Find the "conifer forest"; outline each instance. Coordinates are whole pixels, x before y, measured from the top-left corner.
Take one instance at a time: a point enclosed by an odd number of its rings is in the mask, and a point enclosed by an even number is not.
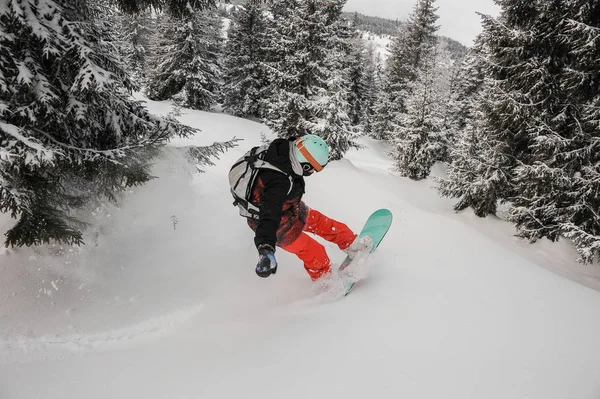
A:
[[[405,21],[385,21],[342,11],[346,0],[248,0],[227,4],[214,0],[0,0],[0,212],[10,214],[16,223],[5,234],[5,246],[16,247],[53,242],[81,244],[86,212],[96,201],[117,201],[127,188],[149,182],[151,161],[173,137],[194,135],[196,131],[178,121],[177,115],[157,116],[148,111],[142,98],[158,101],[170,100],[182,108],[219,112],[263,122],[281,138],[317,134],[331,146],[330,160],[340,160],[348,150],[359,148],[357,137],[366,136],[389,143],[398,178],[432,179],[440,196],[456,199],[455,211],[473,212],[482,218],[501,214],[514,225],[518,236],[532,242],[542,239],[573,241],[582,263],[600,262],[600,0],[496,0],[501,9],[499,16],[481,15],[483,30],[469,49],[440,35],[436,0],[415,0],[412,12]],[[201,165],[235,145],[234,133],[213,145],[192,149]],[[367,37],[386,34],[391,39],[384,56]],[[437,163],[448,169],[445,178],[429,176]]]

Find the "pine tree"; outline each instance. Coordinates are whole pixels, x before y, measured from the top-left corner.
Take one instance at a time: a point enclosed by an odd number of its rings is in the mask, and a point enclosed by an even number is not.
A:
[[[397,101],[395,118],[399,121],[392,132],[392,139],[397,144],[394,153],[397,170],[407,177],[417,180],[427,177],[433,164],[445,157],[446,142],[443,134],[444,120],[443,103],[449,80],[444,71],[448,69],[441,61],[447,62],[447,51],[437,44],[435,33],[438,28],[435,24],[438,17],[432,0],[417,1],[414,12],[405,28],[405,32],[394,44],[394,55],[387,67],[388,93]]]
[[[357,29],[359,22],[358,15],[356,12],[353,17],[352,23],[348,31],[347,45],[345,46],[346,58],[344,62],[348,77],[348,92],[349,116],[352,126],[359,130],[366,122],[369,103],[369,78],[373,77],[368,75],[368,68],[372,65],[372,61],[367,58],[369,55],[362,35]]]
[[[273,2],[270,8],[273,19],[267,31],[268,39],[266,68],[271,75],[272,86],[268,88],[269,98],[264,122],[281,137],[300,136],[311,133],[306,130],[306,123],[314,114],[309,98],[312,93],[319,91],[317,82],[321,83],[325,72],[315,61],[323,59],[324,55],[320,52],[320,48],[314,43],[321,39],[317,32],[310,32],[306,15],[307,11],[302,5],[300,0],[283,0]]]
[[[118,33],[120,42],[119,49],[126,69],[131,75],[132,80],[136,85],[141,86],[145,84],[147,80],[146,74],[148,69],[147,64],[152,33],[151,28],[153,24],[150,10],[146,10],[138,14],[128,14],[120,13],[116,22],[120,29]]]
[[[411,88],[410,83],[415,81],[419,70],[431,54],[436,42],[435,33],[439,27],[435,24],[438,18],[436,13],[437,9],[434,5],[435,0],[417,0],[413,11],[407,23],[399,27],[398,34],[391,44],[390,53],[386,65],[383,92],[379,97],[376,107],[376,114],[373,126],[376,138],[392,139],[393,133],[402,125],[401,116],[406,113],[405,99],[409,96]]]
[[[307,123],[308,131],[321,137],[326,141],[330,149],[328,158],[332,161],[341,159],[346,152],[352,148],[357,148],[357,144],[353,140],[354,136],[351,131],[350,121],[348,115],[349,108],[347,100],[348,96],[348,91],[346,85],[347,81],[342,74],[338,74],[331,77],[328,83],[326,94],[322,97],[321,101],[315,102],[315,111],[319,114],[315,120]]]
[[[443,73],[444,68],[440,68],[442,62],[436,51],[423,60],[415,81],[410,86],[410,94],[406,100],[406,112],[403,117],[402,124],[394,133],[396,144],[394,155],[397,169],[403,175],[415,180],[427,178],[434,163],[444,159],[447,146],[446,138],[443,134],[444,130],[444,120],[445,94],[448,90],[445,86],[448,82]]]
[[[462,197],[457,209],[472,206],[480,217],[495,212],[498,201],[510,201],[509,219],[517,224],[519,235],[533,241],[543,237],[555,240],[564,235],[574,240],[582,260],[588,262],[600,257],[600,191],[599,118],[600,67],[597,62],[600,54],[599,1],[534,2],[509,0],[502,3],[502,14],[496,19],[484,17],[484,31],[480,38],[478,68],[486,78],[473,111],[466,118],[467,132],[459,142],[465,144],[465,151],[454,159],[451,171],[458,171],[445,188],[450,195]],[[471,156],[467,155],[467,148],[471,150]]]
[[[364,104],[363,127],[364,132],[369,135],[373,135],[373,129],[372,125],[375,112],[375,106],[380,88],[379,76],[381,66],[375,54],[375,49],[372,42],[368,42],[365,51],[365,62],[364,77],[363,81],[365,93],[364,94]]]
[[[353,126],[358,126],[365,122],[367,111],[368,101],[367,72],[366,67],[368,66],[366,56],[366,49],[362,39],[358,34],[350,41],[351,47],[351,51],[349,55],[347,65],[349,81],[348,91],[349,95],[348,101],[349,105],[349,118]]]
[[[600,123],[600,62],[600,1],[573,1],[563,3],[538,3],[530,6],[530,17],[524,20],[518,19],[520,31],[529,32],[528,38],[515,37],[514,33],[507,35],[510,40],[503,43],[513,55],[512,65],[516,71],[506,78],[512,83],[510,97],[522,104],[517,116],[524,115],[522,132],[529,144],[529,155],[516,165],[514,171],[515,195],[511,197],[512,205],[509,218],[517,224],[519,235],[532,241],[545,237],[555,241],[565,234],[574,240],[583,261],[600,260]],[[519,9],[514,5],[504,7],[505,18],[515,18]]]
[[[391,140],[393,132],[400,128],[402,116],[406,111],[403,101],[400,100],[401,96],[405,95],[404,91],[391,90],[391,84],[389,80],[388,75],[384,73],[381,78],[380,90],[378,92],[374,106],[374,113],[371,119],[371,134],[375,139],[384,140]]]
[[[355,27],[350,25],[342,17],[342,10],[347,0],[337,0],[319,4],[323,7],[322,11],[326,17],[322,28],[327,32],[325,43],[326,53],[324,61],[325,69],[329,72],[325,88],[327,95],[324,99],[324,105],[318,115],[321,120],[317,125],[324,129],[314,131],[326,140],[330,148],[330,160],[340,160],[346,152],[352,148],[359,148],[358,144],[354,141],[357,129],[353,127],[352,117],[357,116],[353,113],[357,111],[362,119],[364,96],[364,74],[362,66],[358,66],[358,73],[356,63],[355,40],[359,37]],[[361,77],[356,86],[352,83],[355,77]]]
[[[528,87],[526,83],[538,77],[517,70],[515,66],[524,62],[521,58],[525,43],[531,40],[529,21],[535,18],[535,11],[531,2],[510,0],[504,5],[513,11],[508,13],[503,12],[498,19],[482,15],[484,30],[476,41],[477,68],[486,79],[481,87],[473,114],[477,117],[468,123],[460,138],[461,144],[455,155],[458,160],[457,166],[452,166],[459,173],[449,178],[453,181],[441,191],[445,194],[462,197],[455,209],[462,209],[471,206],[477,215],[482,217],[496,212],[498,202],[508,200],[515,195],[514,169],[520,162],[528,162],[530,145],[526,132],[529,124],[531,98],[519,94],[521,86]],[[475,145],[478,156],[466,160],[472,150]],[[507,44],[512,42],[519,45],[513,46]],[[527,47],[538,45],[531,42]]]
[[[437,59],[434,68],[434,89],[433,94],[440,113],[442,117],[442,129],[440,136],[442,144],[442,149],[438,161],[448,164],[452,162],[450,154],[453,146],[456,141],[456,114],[454,113],[456,97],[456,93],[460,79],[462,58],[455,60],[453,55],[448,46],[447,41],[440,41],[438,50],[436,56]]]
[[[266,55],[265,51],[266,41],[265,37],[267,22],[263,9],[258,0],[247,0],[245,4],[234,12],[228,34],[228,39],[225,50],[224,71],[225,69],[223,93],[224,110],[234,115],[261,117],[264,113],[264,102],[269,79],[265,67]]]
[[[478,66],[476,53],[472,50],[461,62],[458,67],[452,69],[452,72],[449,103],[447,117],[447,128],[450,132],[447,134],[451,137],[457,136],[474,118],[474,113],[477,103],[481,100],[479,96],[483,82],[482,70]],[[451,155],[450,159],[455,159]]]
[[[374,114],[372,120],[372,134],[374,138],[382,140],[391,140],[393,132],[399,128],[401,124],[401,117],[406,111],[402,98],[407,94],[407,89],[404,84],[394,84],[397,80],[392,66],[395,62],[395,59],[403,59],[400,51],[405,47],[403,41],[407,35],[406,26],[402,25],[398,29],[398,34],[392,42],[390,49],[390,55],[387,60],[381,78],[381,89],[378,93],[374,107]]]
[[[454,142],[449,155],[451,162],[448,167],[448,179],[438,179],[439,185],[438,190],[443,197],[461,198],[453,209],[460,211],[468,207],[472,207],[477,215],[484,216],[488,209],[496,210],[496,201],[489,202],[486,195],[490,187],[480,176],[484,174],[484,169],[491,156],[489,149],[477,135],[481,128],[478,124],[483,120],[479,114],[483,100],[481,94],[484,78],[475,49],[472,54],[466,57],[458,71],[458,80],[453,91],[449,113],[449,130]]]
[[[6,245],[33,245],[54,240],[67,243],[81,243],[81,223],[72,217],[70,211],[101,196],[112,198],[126,187],[143,183],[150,179],[148,162],[160,146],[174,134],[190,134],[191,130],[170,120],[160,119],[149,114],[140,102],[133,100],[129,94],[132,85],[117,61],[112,38],[106,37],[109,30],[98,17],[108,10],[95,8],[85,0],[29,0],[18,2],[11,2],[0,8],[0,68],[0,211],[9,213],[18,221],[6,234]]]
[[[220,35],[221,22],[214,9],[201,12],[195,12],[181,19],[168,15],[162,20],[160,30],[164,31],[164,36],[158,44],[149,81],[147,92],[148,97],[153,100],[161,100],[172,99],[182,106],[194,109],[207,110],[216,104],[220,94],[219,89],[221,76],[220,55],[222,51],[222,39]]]
[[[164,12],[176,18],[181,18],[186,17],[199,11],[213,8],[216,6],[217,0],[114,0],[125,13],[137,14],[146,10],[151,9]]]
[[[431,54],[436,44],[436,39],[435,34],[439,28],[436,24],[438,18],[437,11],[437,7],[434,6],[436,0],[417,0],[412,13],[409,18],[406,24],[400,27],[398,36],[392,41],[386,70],[390,84],[396,86],[396,90],[400,90],[406,87],[408,83],[414,81],[417,77],[418,71]]]
[[[332,1],[326,4],[312,0],[283,0],[274,3],[271,7],[273,19],[267,32],[269,40],[266,67],[271,75],[272,85],[269,89],[270,97],[265,119],[267,124],[282,137],[290,137],[318,133],[325,139],[332,148],[332,154],[347,151],[346,142],[354,146],[348,115],[347,93],[340,81],[348,81],[346,66],[340,64],[339,60],[343,58],[345,35],[339,21],[344,1]]]

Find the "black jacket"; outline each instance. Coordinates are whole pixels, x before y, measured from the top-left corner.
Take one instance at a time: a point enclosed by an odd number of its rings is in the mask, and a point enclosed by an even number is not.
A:
[[[251,227],[255,230],[255,243],[257,247],[262,244],[268,244],[275,247],[276,243],[283,244],[294,239],[299,235],[306,220],[307,211],[301,199],[305,191],[305,183],[302,175],[298,175],[293,171],[290,159],[290,144],[295,138],[288,139],[276,139],[268,147],[264,160],[285,172],[287,176],[279,172],[266,169],[261,169],[252,192],[252,200],[259,208],[259,221],[249,222]],[[292,188],[290,192],[290,181],[288,176],[292,176]],[[287,233],[291,232],[292,237]]]

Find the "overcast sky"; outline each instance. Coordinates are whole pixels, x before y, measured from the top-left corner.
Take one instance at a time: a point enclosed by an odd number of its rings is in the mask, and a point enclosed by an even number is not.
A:
[[[481,27],[480,18],[475,12],[479,12],[496,16],[499,12],[499,7],[494,4],[493,0],[437,0],[435,4],[437,5],[439,18],[438,23],[440,27],[439,34],[445,36],[455,39],[468,46],[471,46],[476,35],[481,32]],[[406,20],[408,16],[413,10],[416,0],[348,0],[344,11],[352,12],[357,11],[362,14],[387,18],[392,19]]]

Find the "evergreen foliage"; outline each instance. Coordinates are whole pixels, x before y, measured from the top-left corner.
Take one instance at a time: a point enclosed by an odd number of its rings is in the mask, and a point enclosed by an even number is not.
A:
[[[463,62],[458,71],[458,79],[455,84],[450,105],[448,127],[450,131],[449,136],[454,138],[449,157],[451,161],[448,167],[448,179],[438,180],[439,184],[438,190],[442,196],[460,198],[454,209],[460,211],[468,207],[472,207],[477,215],[485,216],[487,208],[496,211],[496,201],[489,202],[486,194],[490,188],[484,180],[479,177],[484,174],[480,168],[485,167],[490,155],[484,143],[478,138],[479,124],[482,118],[477,114],[481,112],[483,99],[481,94],[484,78],[477,54],[474,50]]]
[[[505,21],[497,21],[489,17],[483,17],[484,29],[475,48],[478,59],[477,67],[486,78],[480,92],[479,101],[474,111],[478,120],[471,121],[459,139],[464,140],[475,140],[478,144],[461,142],[459,148],[467,154],[477,145],[479,155],[468,160],[470,171],[465,171],[470,178],[463,181],[458,173],[453,184],[453,194],[461,196],[461,200],[457,206],[459,210],[471,205],[479,217],[496,213],[498,201],[505,201],[512,197],[515,192],[514,181],[514,169],[519,162],[527,159],[529,144],[524,130],[529,117],[527,107],[520,106],[521,101],[511,97],[508,93],[516,94],[518,84],[514,79],[517,75],[507,73],[514,61],[518,62],[510,48],[505,46],[507,40],[506,33],[520,35],[517,30],[510,33]],[[463,168],[461,157],[466,155],[456,154],[458,168]],[[531,15],[523,9],[523,15]]]
[[[485,77],[481,90],[477,89],[477,104],[465,117],[466,126],[454,152],[449,182],[441,184],[442,194],[461,197],[457,210],[471,205],[479,216],[495,213],[498,200],[510,203],[509,220],[516,223],[520,236],[533,241],[543,237],[556,240],[565,235],[573,240],[584,263],[600,259],[600,151],[600,109],[599,105],[600,77],[600,1],[537,2],[506,0],[502,2],[502,13],[498,18],[484,17],[484,29],[477,47],[478,60],[475,71],[479,77],[469,86],[479,87],[480,73]]]
[[[167,119],[159,119],[149,114],[142,104],[132,99],[127,91],[133,86],[117,61],[112,38],[105,36],[110,29],[98,19],[107,10],[94,7],[85,0],[29,0],[18,2],[11,2],[0,8],[0,92],[0,211],[9,213],[18,223],[6,233],[6,245],[32,245],[54,240],[67,243],[80,243],[82,224],[71,217],[69,211],[101,196],[112,198],[125,187],[144,183],[149,179],[148,160],[172,134],[189,134],[192,130]]]
[[[407,83],[415,80],[417,76],[417,71],[427,63],[436,46],[437,40],[435,34],[439,27],[435,24],[438,18],[437,9],[434,5],[435,0],[417,0],[412,14],[411,14],[407,23],[403,28],[397,38],[393,41],[387,66],[389,83],[402,89]]]
[[[386,85],[377,112],[381,112],[381,104],[388,102],[393,114],[392,130],[388,133],[391,140],[395,143],[394,155],[397,170],[407,177],[417,180],[427,177],[432,165],[437,161],[443,159],[446,146],[442,132],[444,124],[443,95],[448,91],[444,85],[448,80],[439,67],[442,63],[443,48],[436,45],[437,15],[433,0],[418,0],[408,23],[402,28],[402,32],[393,43],[390,57],[386,66]],[[377,115],[380,122],[385,117],[385,113]],[[385,137],[385,133],[379,130],[379,135]],[[379,122],[378,129],[383,125]]]
[[[370,76],[367,75],[368,71],[367,54],[365,45],[361,37],[357,35],[350,40],[350,52],[347,63],[348,77],[348,91],[349,115],[350,121],[353,126],[358,126],[365,122],[369,101],[367,96],[370,94],[368,85]]]
[[[161,20],[159,30],[164,32],[157,46],[147,90],[148,97],[153,100],[161,100],[174,99],[180,106],[201,110],[208,110],[216,103],[220,95],[219,89],[221,81],[222,69],[220,63],[220,58],[222,51],[221,22],[213,9],[194,13],[182,18],[178,18],[168,15]]]
[[[402,115],[407,112],[405,101],[410,94],[410,83],[416,81],[419,69],[423,67],[426,61],[431,55],[436,43],[435,33],[438,28],[436,22],[438,17],[434,6],[435,0],[417,0],[413,11],[407,23],[399,28],[398,36],[391,42],[390,53],[386,64],[383,90],[378,99],[373,127],[375,137],[390,140],[395,132],[400,132],[402,124]]]
[[[268,37],[267,58],[266,67],[271,76],[272,85],[269,89],[265,122],[279,135],[283,137],[301,136],[310,133],[307,129],[307,121],[314,113],[309,98],[312,93],[320,91],[317,82],[323,84],[325,72],[314,60],[323,59],[322,48],[317,41],[321,39],[319,32],[308,31],[310,26],[303,16],[308,12],[301,5],[300,0],[281,0],[273,3],[270,8],[273,19],[267,31]]]
[[[397,32],[398,28],[402,23],[397,20],[392,20],[384,18],[364,15],[356,12],[350,13],[346,12],[342,13],[342,17],[354,21],[354,25],[357,29],[381,36],[387,35],[388,36],[394,36]]]
[[[383,72],[380,76],[379,89],[376,93],[375,102],[373,106],[373,113],[370,119],[370,133],[373,138],[381,140],[386,140],[391,141],[393,136],[393,132],[400,128],[402,116],[406,111],[402,97],[406,95],[406,90],[397,90],[391,86],[390,79],[387,68],[384,68]]]
[[[224,71],[223,103],[224,110],[232,115],[262,117],[264,113],[264,103],[266,95],[265,91],[269,83],[268,75],[265,67],[266,55],[265,49],[267,45],[266,36],[267,19],[264,14],[263,8],[258,0],[249,0],[242,6],[237,8],[233,14],[228,33],[228,40],[226,44],[224,56]]]
[[[340,19],[341,9],[345,2],[341,0],[324,3],[313,0],[281,0],[273,3],[270,8],[273,19],[267,32],[269,41],[266,66],[272,81],[266,113],[266,123],[282,137],[301,136],[307,134],[319,134],[331,146],[332,158],[340,157],[350,146],[354,146],[348,113],[347,66],[339,63],[345,58],[347,46],[343,41],[349,37]]]
[[[146,10],[151,9],[164,12],[175,18],[185,18],[199,11],[215,8],[218,0],[113,0],[125,13],[138,14]]]
[[[150,10],[146,10],[138,14],[120,14],[116,22],[119,24],[120,30],[118,33],[120,42],[119,49],[125,68],[131,76],[132,81],[139,87],[147,83],[147,78],[146,73],[148,69],[147,64],[150,52],[153,22]]]
[[[539,3],[529,7],[529,18],[522,18],[521,4],[507,4],[504,9],[505,17],[521,32],[534,32],[525,38],[515,37],[515,33],[505,34],[513,59],[510,65],[515,67],[515,74],[507,79],[511,81],[513,90],[509,95],[513,101],[518,100],[524,110],[518,113],[528,117],[522,129],[529,144],[529,151],[525,159],[521,158],[514,170],[515,193],[510,199],[512,205],[509,218],[517,224],[519,235],[533,241],[543,237],[556,240],[563,234],[574,240],[583,261],[600,260],[600,95],[600,1],[567,1],[564,5]]]
[[[380,89],[381,83],[381,65],[380,56],[378,59],[375,54],[375,50],[372,42],[368,42],[365,48],[365,64],[363,78],[364,91],[362,95],[364,100],[363,105],[363,115],[362,128],[364,132],[369,135],[373,135],[373,130],[372,123],[375,112],[375,106]]]
[[[397,169],[401,174],[414,180],[418,180],[426,178],[435,162],[445,160],[447,156],[448,138],[445,126],[446,109],[448,101],[449,85],[449,77],[444,74],[450,70],[441,60],[448,60],[448,55],[441,49],[422,59],[422,65],[418,71],[416,80],[410,84],[409,95],[406,100],[406,112],[403,116],[402,123],[394,133],[396,144],[394,155]]]
[[[448,127],[451,131],[450,136],[454,137],[466,128],[474,118],[474,112],[481,100],[480,94],[483,83],[484,77],[477,61],[477,55],[474,50],[463,59],[458,67],[453,69],[451,81],[450,96],[448,115]]]
[[[465,51],[457,42],[437,37],[435,0],[418,0],[407,23],[391,22],[396,32],[385,68],[356,30],[372,23],[356,12],[348,23],[341,12],[346,0],[248,0],[233,12],[224,54],[220,19],[213,0],[19,0],[0,5],[0,151],[0,212],[9,213],[17,222],[6,234],[6,246],[34,245],[54,241],[80,245],[85,222],[75,218],[75,210],[105,197],[114,202],[125,188],[149,181],[149,162],[171,136],[192,134],[193,130],[177,123],[173,117],[155,118],[130,93],[147,82],[147,95],[154,100],[174,99],[179,106],[208,110],[222,97],[224,111],[238,116],[261,117],[281,138],[315,133],[328,141],[332,160],[343,158],[360,130],[392,143],[397,170],[413,179],[426,179],[435,161],[449,162],[447,179],[437,181],[442,196],[459,198],[455,211],[471,207],[479,217],[496,213],[499,202],[509,203],[508,219],[516,224],[519,235],[531,241],[566,237],[573,240],[583,262],[600,260],[600,45],[600,0],[568,0],[546,1],[502,0],[500,17],[483,16],[484,30],[459,69],[452,65]],[[182,149],[199,164],[211,164],[211,158],[235,145],[235,141]]]
[[[327,143],[329,147],[329,160],[340,160],[349,149],[358,147],[353,140],[354,136],[351,131],[351,122],[348,115],[350,108],[348,101],[350,94],[347,84],[348,84],[347,76],[341,66],[333,64],[332,68],[340,70],[340,72],[331,76],[327,82],[325,89],[325,95],[315,102],[316,107],[318,114],[318,119],[309,125],[309,131],[323,138]]]

